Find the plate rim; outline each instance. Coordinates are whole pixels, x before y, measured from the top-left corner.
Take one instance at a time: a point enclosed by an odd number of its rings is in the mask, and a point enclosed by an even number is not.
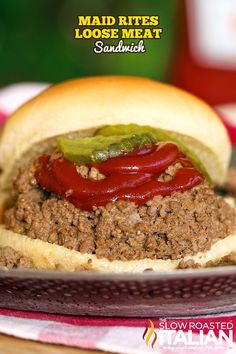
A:
[[[169,280],[211,277],[222,277],[234,275],[236,276],[236,265],[231,266],[223,266],[214,268],[194,269],[189,269],[165,271],[153,271],[140,273],[136,272],[111,273],[111,272],[82,271],[70,272],[66,272],[54,270],[48,271],[44,270],[24,269],[14,269],[0,268],[0,280],[6,278],[29,279],[56,280],[74,280],[72,281],[80,280],[89,281],[93,280],[100,281],[110,280],[115,281],[142,281],[155,280],[159,281],[164,280]]]

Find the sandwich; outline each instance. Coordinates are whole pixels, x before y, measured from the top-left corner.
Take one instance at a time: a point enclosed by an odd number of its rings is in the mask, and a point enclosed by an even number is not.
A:
[[[222,185],[226,177],[231,153],[231,145],[225,129],[217,114],[204,102],[188,93],[173,86],[143,78],[109,76],[77,79],[54,85],[22,106],[8,119],[1,136],[0,144],[1,192],[0,266],[49,270],[74,271],[83,270],[120,273],[125,272],[164,271],[190,267],[201,268],[235,263],[234,257],[236,249],[236,216],[233,198],[219,195],[216,187]]]

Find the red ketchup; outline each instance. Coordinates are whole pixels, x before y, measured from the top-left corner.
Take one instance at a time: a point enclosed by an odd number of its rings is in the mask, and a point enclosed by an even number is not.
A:
[[[36,173],[37,182],[46,190],[57,194],[63,197],[80,209],[91,211],[94,207],[103,206],[110,202],[118,200],[124,200],[131,201],[139,205],[145,204],[149,200],[158,195],[166,196],[175,191],[186,191],[203,182],[204,178],[193,166],[190,162],[174,143],[165,142],[154,146],[146,146],[140,149],[135,149],[131,152],[118,157],[112,158],[104,162],[97,164],[90,164],[89,167],[95,167],[106,176],[101,180],[93,180],[88,178],[84,178],[77,172],[76,165],[62,157],[54,159],[47,155],[39,156],[39,167]],[[174,176],[170,181],[161,182],[156,179],[171,165],[181,162],[182,167],[177,170]]]

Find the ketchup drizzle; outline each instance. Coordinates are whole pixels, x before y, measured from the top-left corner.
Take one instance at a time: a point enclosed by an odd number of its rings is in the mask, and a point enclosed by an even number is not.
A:
[[[131,152],[118,157],[112,158],[99,164],[90,164],[89,167],[95,167],[107,177],[101,180],[93,180],[88,178],[84,178],[77,172],[76,165],[62,157],[57,159],[53,159],[48,155],[39,156],[39,167],[36,172],[37,183],[50,192],[56,193],[75,205],[78,208],[90,211],[94,207],[103,206],[110,202],[118,200],[125,200],[133,202],[139,205],[145,204],[149,200],[158,195],[166,196],[175,191],[186,191],[203,182],[204,178],[193,166],[190,162],[174,143],[167,142],[152,146],[146,146],[140,149],[135,149]],[[163,182],[156,179],[171,165],[176,164],[178,161],[183,166],[177,170],[171,181]]]

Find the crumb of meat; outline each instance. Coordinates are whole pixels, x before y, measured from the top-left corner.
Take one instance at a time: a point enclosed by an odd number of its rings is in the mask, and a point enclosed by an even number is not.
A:
[[[234,252],[233,252],[228,255],[220,259],[214,261],[210,261],[205,264],[204,268],[217,267],[221,266],[225,266],[236,265],[236,253]],[[181,261],[178,266],[178,269],[199,268],[201,268],[201,265],[197,263],[195,263],[193,259],[191,259],[187,261]]]
[[[93,167],[92,167],[89,172],[89,178],[96,180],[101,180],[105,178],[105,174],[104,176],[103,174],[99,172],[99,170]]]
[[[83,165],[76,167],[77,172],[84,178],[89,178],[93,180],[101,180],[105,178],[105,175],[101,174],[98,169],[93,167],[89,168],[87,166]]]
[[[68,197],[71,195],[72,195],[73,191],[73,189],[70,189],[65,192],[65,196]]]
[[[21,234],[25,234],[32,238],[37,238],[51,243],[55,243],[85,253],[96,254],[99,258],[104,257],[110,260],[135,260],[147,258],[154,259],[176,259],[208,250],[216,239],[224,238],[236,229],[236,212],[221,197],[216,195],[205,183],[183,193],[176,192],[167,197],[157,196],[141,207],[127,201],[118,201],[98,208],[90,213],[76,208],[70,203],[52,194],[47,193],[34,183],[29,182],[34,178],[35,165],[31,164],[28,168],[21,170],[17,178],[14,182],[14,205],[5,211],[5,223],[7,228]]]
[[[89,168],[87,166],[83,165],[79,166],[76,167],[77,173],[81,175],[81,177],[86,178],[90,177],[89,176]]]
[[[177,268],[178,269],[185,269],[192,268],[194,269],[201,268],[201,265],[199,263],[195,263],[193,259],[189,259],[188,261],[184,261],[182,260],[179,264]]]
[[[33,263],[29,258],[24,256],[20,253],[16,251],[10,247],[0,247],[0,267],[15,268],[34,268],[34,264]]]
[[[163,173],[158,177],[158,181],[163,182],[167,182],[173,179],[174,175],[175,175],[176,171],[182,167],[182,164],[178,162],[176,164],[168,166],[164,173]]]
[[[50,158],[52,160],[58,160],[62,158],[63,156],[61,152],[57,150],[55,150],[51,153]]]

